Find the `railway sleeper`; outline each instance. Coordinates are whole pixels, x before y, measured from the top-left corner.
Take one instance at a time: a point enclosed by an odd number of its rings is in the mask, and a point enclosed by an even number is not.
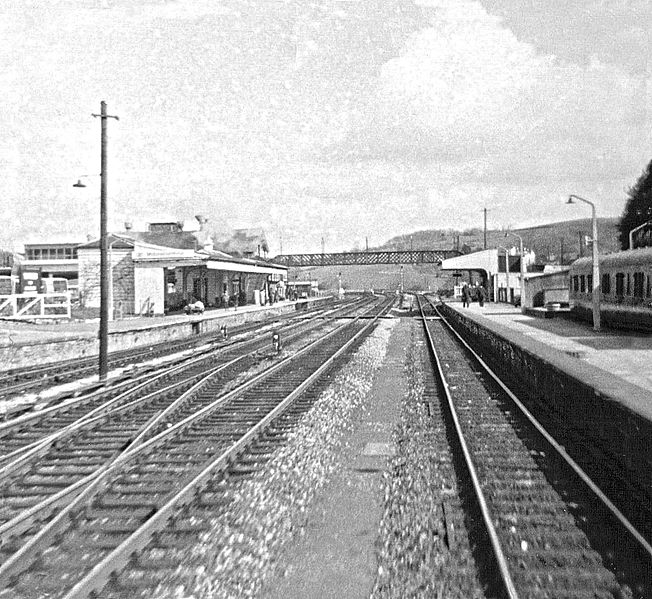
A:
[[[140,508],[148,508],[155,511],[158,507],[158,500],[162,498],[153,496],[150,494],[131,494],[128,496],[117,496],[113,494],[102,496],[99,500],[98,508],[101,507],[108,509],[129,507]]]
[[[169,483],[161,477],[158,482],[145,483],[135,482],[116,483],[112,484],[111,489],[113,493],[129,496],[130,495],[138,495],[168,493],[174,486],[173,484]]]
[[[25,476],[22,480],[20,484],[23,485],[45,488],[51,488],[49,487],[59,488],[68,486],[74,482],[80,477],[70,475],[48,474],[42,474],[36,473]]]
[[[578,591],[580,591],[579,597],[596,597],[595,591],[599,589],[607,590],[614,590],[618,587],[614,574],[604,568],[597,570],[580,570],[573,568],[566,568],[562,567],[551,570],[549,565],[541,569],[534,568],[522,562],[516,568],[510,569],[518,586],[527,587],[533,590],[540,584],[544,587],[546,593],[545,597],[557,599],[563,597],[578,597]],[[549,587],[554,584],[555,592]]]
[[[135,591],[138,589],[154,588],[160,583],[167,573],[171,576],[176,568],[173,565],[166,568],[164,564],[161,571],[154,568],[143,568],[131,567],[122,572],[114,579],[113,583],[117,589],[127,591]]]

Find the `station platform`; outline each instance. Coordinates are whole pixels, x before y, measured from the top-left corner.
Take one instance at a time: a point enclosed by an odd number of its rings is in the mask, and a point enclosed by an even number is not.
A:
[[[652,419],[652,334],[611,329],[593,330],[590,324],[577,321],[561,313],[552,318],[543,318],[522,313],[520,309],[507,304],[486,303],[482,308],[475,301],[467,308],[462,307],[461,302],[446,302],[448,306],[516,344],[554,363],[557,367],[590,386],[601,395],[612,399],[651,422]]]
[[[230,330],[245,323],[270,319],[298,310],[308,309],[310,304],[333,300],[332,295],[291,301],[287,300],[268,305],[248,305],[225,309],[210,309],[201,314],[178,314],[162,316],[126,318],[109,322],[109,332],[108,336],[109,352],[121,351],[135,347],[160,343],[169,343],[195,335],[216,332],[224,325]],[[9,370],[96,355],[99,350],[99,319],[80,321],[70,320],[51,322],[23,322],[0,320],[0,372]]]
[[[60,320],[47,322],[0,320],[0,347],[11,345],[27,345],[79,339],[92,339],[98,337],[99,319],[88,320]],[[187,315],[183,313],[162,316],[147,316],[130,317],[109,321],[109,334],[115,333],[148,330],[159,327],[166,327],[210,320],[228,318],[238,314],[244,314],[268,310],[272,307],[278,308],[296,305],[296,301],[283,300],[271,305],[248,305],[240,306],[236,309],[232,308],[222,309],[208,309],[202,314]]]

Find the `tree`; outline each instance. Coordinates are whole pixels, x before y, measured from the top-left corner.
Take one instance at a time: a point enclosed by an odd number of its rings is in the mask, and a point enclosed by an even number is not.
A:
[[[652,220],[652,160],[646,168],[639,178],[636,183],[628,192],[629,199],[628,199],[622,216],[618,225],[619,235],[619,239],[622,249],[629,249],[629,233],[635,228],[647,222]],[[648,239],[639,245],[650,245],[649,235]]]

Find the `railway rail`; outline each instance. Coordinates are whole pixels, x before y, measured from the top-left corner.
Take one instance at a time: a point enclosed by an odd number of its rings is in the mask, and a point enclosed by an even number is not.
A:
[[[97,358],[92,356],[61,361],[34,367],[12,369],[4,371],[0,385],[0,399],[6,398],[24,393],[35,393],[56,383],[63,384],[95,375],[97,370]],[[186,339],[179,339],[172,343],[167,341],[110,353],[108,358],[110,369],[126,368],[147,360],[151,360],[194,349],[214,342],[217,336],[215,331],[196,335]],[[330,308],[317,307],[309,311],[278,316],[275,320],[279,322],[289,321],[310,314],[327,313]],[[257,329],[261,323],[254,322],[232,328],[231,335],[247,333]]]
[[[468,475],[466,493],[472,496],[470,521],[485,524],[481,529],[476,526],[469,533],[478,548],[475,558],[484,577],[488,596],[541,598],[652,597],[652,548],[643,533],[639,532],[513,394],[446,322],[430,301],[425,307],[420,300],[420,308],[433,362],[448,414],[449,428],[455,439],[453,446]]]
[[[198,408],[197,401],[189,391],[208,377],[226,387],[231,380],[269,356],[259,351],[269,345],[266,337],[259,336],[179,364],[155,376],[148,374],[133,382],[130,388],[120,385],[118,393],[96,393],[69,403],[19,418],[0,426],[0,485],[4,484],[6,504],[0,511],[0,523],[11,519],[12,509],[10,499],[14,498],[18,509],[37,503],[66,485],[60,479],[57,485],[44,486],[33,485],[30,478],[23,485],[10,482],[29,469],[48,468],[47,461],[67,460],[71,462],[67,476],[70,485],[86,475],[90,463],[97,463],[98,467],[117,452],[137,442],[156,424],[164,418],[167,425]],[[332,320],[326,320],[322,317],[288,323],[283,330],[287,344],[305,343],[311,336],[318,336],[334,326]],[[356,304],[329,311],[330,318],[348,317],[349,313],[367,309],[364,304]],[[83,461],[76,476],[74,465],[81,456]]]
[[[18,514],[1,528],[3,561],[0,567],[0,584],[4,583],[15,597],[37,597],[50,596],[83,597],[104,585],[111,573],[122,568],[132,552],[145,546],[156,530],[161,529],[183,504],[194,501],[200,489],[226,469],[234,466],[248,446],[264,437],[273,438],[277,427],[286,427],[279,418],[339,360],[373,328],[376,320],[357,317],[339,324],[313,330],[313,340],[251,377],[226,392],[216,370],[193,385],[177,404],[149,419],[136,436],[130,431],[130,442],[118,449],[101,447],[103,462],[88,465],[87,475],[72,485],[64,473],[71,465],[63,453],[61,464],[51,463],[50,472],[39,472],[40,480],[28,480],[31,487],[43,487],[46,480],[52,485],[65,484],[64,489],[75,487],[53,516],[51,505],[34,505]],[[101,426],[117,444],[125,443],[122,426]],[[376,317],[388,309],[392,301],[387,300],[373,307]]]

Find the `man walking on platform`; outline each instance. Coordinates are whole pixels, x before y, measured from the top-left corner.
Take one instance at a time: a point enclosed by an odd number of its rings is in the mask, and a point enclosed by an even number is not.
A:
[[[463,307],[469,307],[471,298],[471,293],[469,288],[467,284],[464,284],[462,291],[462,295]]]
[[[478,286],[477,294],[480,307],[483,307],[485,301],[487,297],[487,294],[485,289],[483,285]]]

